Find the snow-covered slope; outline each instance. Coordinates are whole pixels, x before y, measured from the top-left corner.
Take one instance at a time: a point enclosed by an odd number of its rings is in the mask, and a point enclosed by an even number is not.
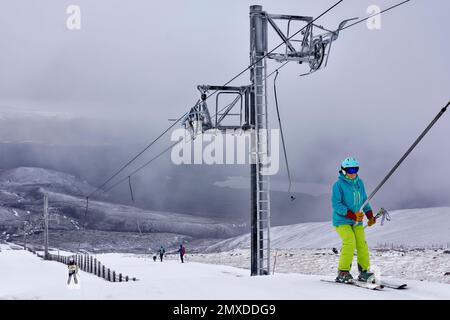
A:
[[[436,208],[411,209],[391,211],[391,221],[386,221],[382,227],[379,222],[376,225],[366,229],[366,236],[368,244],[372,247],[386,245],[402,245],[410,247],[416,246],[421,247],[426,247],[434,245],[450,246],[450,207],[440,207]],[[340,240],[331,223],[332,222],[322,222],[318,223],[305,223],[271,228],[271,248],[326,248],[339,247]],[[249,248],[250,244],[250,234],[240,236],[222,241],[208,248],[208,252],[221,251],[227,251],[239,248]]]
[[[82,196],[91,193],[95,189],[85,181],[82,181],[74,176],[69,174],[52,170],[32,167],[21,167],[3,171],[0,172],[0,188],[8,189],[22,186],[42,186],[51,191],[55,191],[72,195]]]
[[[87,273],[80,271],[80,286],[67,288],[67,267],[59,262],[41,260],[29,252],[21,250],[8,250],[8,246],[2,245],[0,254],[2,281],[0,288],[0,299],[156,299],[207,300],[211,299],[224,300],[247,299],[264,300],[285,299],[343,299],[362,300],[385,299],[450,299],[450,285],[423,281],[408,281],[409,289],[400,291],[389,289],[379,292],[354,287],[320,282],[321,276],[294,274],[280,274],[262,277],[250,277],[248,270],[225,266],[188,262],[182,264],[177,260],[154,262],[150,259],[135,255],[111,254],[96,255],[98,259],[111,268],[139,279],[135,282],[111,283]],[[38,276],[29,270],[39,270]]]
[[[124,205],[110,203],[102,201],[89,201],[89,212],[86,221],[89,228],[94,229],[112,231],[143,232],[143,233],[154,232],[162,232],[183,234],[195,237],[214,238],[224,238],[228,236],[234,236],[241,233],[242,227],[228,223],[224,223],[214,219],[170,212],[164,212],[152,211]],[[63,203],[59,207],[67,208],[71,208],[74,217],[84,220],[85,206],[86,202],[85,199],[54,193],[49,193],[49,198],[53,199],[57,203]]]
[[[9,170],[0,171],[0,238],[9,239],[9,234],[23,234],[19,229],[23,226],[24,221],[32,222],[36,226],[40,225],[38,220],[42,217],[43,199],[44,193],[49,195],[49,213],[56,218],[50,224],[50,232],[58,232],[52,235],[52,245],[56,247],[62,244],[74,244],[67,249],[72,249],[84,241],[87,249],[99,248],[99,242],[124,244],[117,250],[125,250],[127,243],[134,248],[133,244],[129,244],[131,237],[128,233],[151,235],[141,238],[151,242],[145,244],[140,242],[140,247],[146,249],[158,245],[181,241],[183,239],[227,238],[242,234],[245,226],[232,224],[222,220],[170,212],[161,212],[107,202],[108,197],[96,197],[89,202],[89,209],[86,215],[86,195],[96,189],[92,186],[74,176],[61,172],[39,168],[22,167]],[[37,226],[27,240],[34,242],[41,243],[42,236],[38,232]],[[74,235],[72,231],[84,231],[83,235]],[[90,231],[105,231],[97,235]],[[114,232],[108,237],[105,232]],[[81,230],[84,223],[87,230]],[[156,233],[162,236],[155,237]],[[22,236],[16,239],[22,240]]]

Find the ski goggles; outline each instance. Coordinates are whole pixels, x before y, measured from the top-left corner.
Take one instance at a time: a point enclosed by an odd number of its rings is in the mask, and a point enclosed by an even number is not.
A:
[[[348,174],[355,174],[359,171],[359,167],[350,167],[348,168],[343,168],[344,171]]]

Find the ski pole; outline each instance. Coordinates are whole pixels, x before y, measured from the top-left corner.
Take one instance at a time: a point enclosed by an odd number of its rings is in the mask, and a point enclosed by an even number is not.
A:
[[[430,123],[401,158],[395,165],[378,185],[362,205],[360,208],[359,212],[362,212],[363,209],[378,191],[391,176],[411,152],[434,125],[439,119],[446,111],[448,106],[450,105],[450,100],[440,111],[436,116]]]

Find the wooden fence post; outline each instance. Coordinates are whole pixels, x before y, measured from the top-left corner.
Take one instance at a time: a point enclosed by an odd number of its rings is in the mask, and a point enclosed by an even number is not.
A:
[[[67,265],[69,262],[69,258],[73,257],[75,262],[80,269],[86,272],[92,273],[99,277],[101,277],[106,280],[110,282],[121,282],[125,281],[127,282],[131,280],[136,281],[135,277],[131,278],[127,275],[125,276],[121,273],[117,274],[115,270],[111,270],[110,268],[106,268],[101,262],[92,256],[88,254],[77,254],[73,256],[65,256],[48,254],[48,259],[50,260],[57,261]],[[39,253],[38,256],[43,257]],[[26,249],[31,251],[29,248]]]

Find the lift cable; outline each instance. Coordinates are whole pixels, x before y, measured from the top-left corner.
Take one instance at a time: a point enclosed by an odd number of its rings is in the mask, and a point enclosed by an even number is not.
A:
[[[269,76],[276,72],[274,80],[274,95],[276,108],[278,119],[280,131],[282,143],[288,178],[289,182],[288,193],[291,193],[292,181],[288,163],[288,159],[286,149],[282,125],[280,117],[277,93],[276,81],[278,76],[278,69],[275,69]],[[342,30],[346,29],[350,27],[358,24],[380,14],[388,11],[404,4],[411,0],[407,0],[402,2],[385,9],[375,14],[369,16],[365,18],[359,20],[354,23],[343,28]],[[327,31],[331,31],[321,27],[323,26],[313,25],[319,28]],[[291,195],[291,200],[295,200],[295,196]],[[288,62],[286,62],[279,68],[281,69]]]
[[[281,119],[280,116],[277,93],[276,81],[279,73],[276,69],[276,74],[274,78],[273,84],[274,94],[275,103],[277,114],[280,131],[285,161],[288,178],[289,182],[288,193],[291,193],[292,181],[289,166],[287,154],[284,137]],[[295,196],[291,195],[291,200],[295,200]]]
[[[188,111],[181,116],[177,119],[166,129],[157,137],[142,150],[132,158],[125,164],[115,173],[86,197],[89,198],[95,194],[119,174],[146,151],[164,135],[186,116],[190,112]],[[277,49],[285,43],[284,41],[278,45],[274,48],[268,52],[262,57],[240,72],[235,76],[225,83],[224,86],[228,85],[230,83],[239,77],[248,70]],[[293,34],[288,40],[289,40],[296,35],[302,31],[308,26],[331,10],[344,0],[340,0],[306,25]],[[219,90],[216,90],[206,97],[207,99],[216,93]],[[198,100],[194,107],[198,104],[200,100]]]
[[[239,77],[254,66],[255,65],[264,59],[280,47],[284,45],[286,42],[290,40],[305,29],[306,28],[311,25],[317,20],[326,14],[340,4],[344,0],[340,0],[330,7],[325,11],[311,21],[294,33],[292,35],[269,51],[260,58],[240,72],[230,80],[223,85],[224,86],[228,85],[230,83]],[[216,90],[206,97],[208,98],[215,94],[218,90]]]
[[[88,210],[89,198],[96,193],[139,157],[155,143],[166,133],[185,117],[190,112],[186,112],[180,117],[174,121],[175,122],[165,130],[146,147],[128,162],[112,176],[94,191],[86,197],[86,215]],[[230,80],[225,83],[224,87],[236,79],[249,69],[285,43],[284,41],[271,50],[258,60],[240,72]],[[340,0],[306,25],[286,39],[289,40],[306,28],[308,26],[327,13],[342,2],[344,0]],[[383,10],[376,14],[367,17],[347,26],[342,29],[343,30],[369,19],[375,16],[388,11],[412,0],[406,0],[402,2]],[[130,176],[141,170],[169,150],[182,141],[182,140],[171,145],[156,156],[130,174]],[[267,76],[266,79],[290,62],[287,61]],[[107,189],[102,191],[102,193],[110,190],[127,179],[123,179]],[[217,92],[219,90],[216,90],[205,98],[207,99]],[[193,106],[197,105],[199,101]]]
[[[344,30],[360,23],[369,19],[373,17],[381,14],[395,8],[404,4],[412,0],[406,0],[402,2],[385,9],[375,14],[369,16],[365,18],[359,20],[342,28],[341,30]]]
[[[179,140],[181,141],[176,141],[170,145],[162,151],[145,163],[130,173],[128,176],[123,178],[119,180],[108,188],[102,191],[103,192],[105,193],[109,191],[117,186],[127,180],[132,176],[144,168],[164,154],[183,141],[184,140]]]
[[[183,141],[184,140],[180,140],[173,143],[154,157],[133,171],[126,177],[123,178],[119,180],[108,188],[101,191],[101,193],[105,193],[111,190],[119,185],[149,165],[154,161],[164,154]],[[280,67],[276,69],[268,75],[266,76],[265,80],[272,76],[272,75],[276,73],[282,68],[290,62],[288,61],[284,63],[283,63]],[[86,213],[85,213],[87,216],[89,202],[89,198],[87,196],[86,199]],[[223,111],[226,107],[222,108],[224,109],[219,110],[219,113]],[[292,200],[296,198],[291,197]],[[130,192],[132,193],[132,191],[130,188]],[[187,141],[188,142],[192,140],[192,137],[191,140]],[[215,115],[211,116],[214,117]],[[133,193],[132,196],[133,198]]]
[[[129,176],[131,176],[135,174],[144,168],[164,154],[183,141],[184,140],[180,140],[175,142],[162,151],[157,155],[141,166],[130,173]],[[116,187],[118,185],[125,181],[126,181],[127,177],[120,179],[117,183],[114,184],[110,187],[102,191],[102,193],[104,192],[105,193]],[[269,78],[271,76],[276,73],[288,63],[289,61],[283,64],[268,75],[266,76],[265,80]],[[228,106],[225,106],[225,107],[218,111],[218,113],[220,113]],[[216,115],[212,115],[213,118]],[[186,142],[188,142],[192,140],[192,139],[188,141]]]
[[[419,136],[414,142],[408,149],[401,158],[388,173],[378,185],[367,198],[361,206],[359,210],[362,210],[384,184],[392,175],[419,143],[422,139],[435,124],[440,118],[447,110],[450,105],[450,100],[440,111]]]
[[[172,124],[167,128],[157,137],[152,141],[142,150],[124,165],[113,175],[109,178],[101,185],[88,195],[87,198],[89,198],[99,191],[102,188],[109,182],[118,175],[133,162],[146,151],[163,136],[171,129],[188,114],[189,110],[179,118]],[[200,101],[198,99],[197,103]]]

